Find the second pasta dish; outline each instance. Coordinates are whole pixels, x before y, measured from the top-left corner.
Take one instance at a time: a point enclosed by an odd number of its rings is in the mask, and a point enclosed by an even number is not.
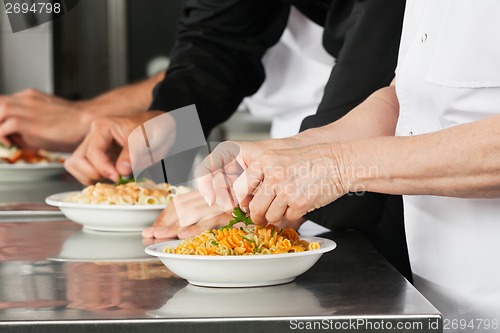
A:
[[[99,183],[87,187],[79,193],[75,193],[69,196],[66,200],[67,202],[93,204],[124,205],[147,205],[168,204],[173,197],[180,194],[189,192],[191,188],[180,186],[172,186],[166,183],[157,184],[149,181],[143,182],[131,182],[116,185],[103,183]]]

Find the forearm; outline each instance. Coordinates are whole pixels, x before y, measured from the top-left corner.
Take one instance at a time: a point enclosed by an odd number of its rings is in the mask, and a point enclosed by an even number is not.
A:
[[[500,124],[500,115],[479,121],[428,134],[409,137],[390,137],[362,140],[340,145],[341,155],[340,164],[349,190],[362,189],[368,191],[395,194],[416,195],[433,195],[459,197],[472,197],[483,198],[500,196],[500,135],[498,131]]]
[[[342,118],[335,122],[325,126],[308,130],[298,134],[294,138],[300,141],[300,146],[311,145],[316,143],[339,142],[346,142],[354,140],[394,135],[399,112],[399,105],[395,91],[395,87],[390,86],[381,89],[372,94],[369,98]]]
[[[166,72],[161,72],[137,83],[126,85],[112,90],[87,101],[82,101],[77,103],[79,108],[84,114],[84,119],[89,121],[106,116],[126,116],[135,114],[142,111],[146,111],[151,103],[152,99],[152,93],[154,86],[164,78]]]

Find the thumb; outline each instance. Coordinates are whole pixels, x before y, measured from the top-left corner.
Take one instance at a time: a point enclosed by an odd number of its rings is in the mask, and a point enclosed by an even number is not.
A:
[[[181,229],[178,233],[177,236],[179,239],[183,239],[194,236],[203,232],[204,231],[202,227],[198,224],[194,224],[186,228]]]

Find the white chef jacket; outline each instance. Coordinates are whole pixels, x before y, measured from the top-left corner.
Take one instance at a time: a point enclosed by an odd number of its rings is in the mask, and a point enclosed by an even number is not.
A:
[[[500,0],[407,0],[396,78],[396,88],[400,106],[400,114],[396,131],[396,135],[416,135],[441,130],[460,124],[476,121],[500,113]],[[442,313],[450,332],[499,332],[500,308],[500,199],[466,199],[431,196],[404,196],[404,212],[410,259],[415,285]],[[465,319],[470,326],[460,329],[460,319]],[[496,327],[487,327],[486,322],[480,320],[487,320]],[[457,329],[452,329],[454,323],[459,323]]]
[[[264,57],[263,62],[266,73],[266,80],[256,93],[243,101],[253,116],[272,118],[271,137],[276,138],[288,137],[298,133],[303,119],[308,116],[315,114],[323,95],[323,91],[335,62],[334,58],[322,47],[323,28],[310,20],[292,6],[286,28],[279,42],[268,51]]]

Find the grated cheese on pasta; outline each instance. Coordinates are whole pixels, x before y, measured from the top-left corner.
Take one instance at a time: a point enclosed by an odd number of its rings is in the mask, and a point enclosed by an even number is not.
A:
[[[191,192],[190,188],[182,186],[171,186],[166,183],[156,184],[150,181],[137,183],[131,182],[125,184],[117,185],[102,183],[98,183],[88,186],[79,193],[72,194],[65,200],[68,202],[94,204],[123,205],[145,205],[168,204],[172,198],[180,194]]]

